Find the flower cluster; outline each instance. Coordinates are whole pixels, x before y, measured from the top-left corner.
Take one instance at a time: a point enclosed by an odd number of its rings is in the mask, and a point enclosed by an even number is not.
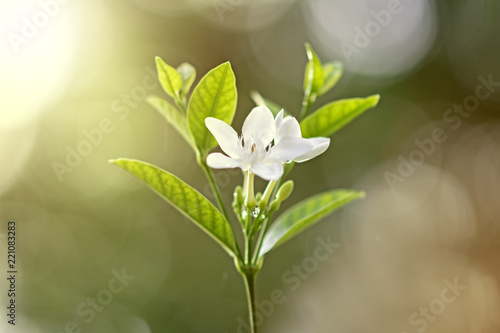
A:
[[[275,118],[270,110],[263,106],[258,106],[251,111],[243,123],[242,135],[238,137],[236,131],[229,125],[223,121],[212,117],[206,117],[205,122],[206,126],[214,136],[225,155],[221,153],[212,153],[207,156],[207,165],[214,169],[240,168],[244,171],[254,174],[268,181],[278,180],[283,174],[284,170],[283,165],[289,161],[303,162],[313,158],[324,152],[330,144],[330,138],[319,137],[306,139],[302,137],[299,123],[295,118],[290,116],[285,117],[282,109]]]

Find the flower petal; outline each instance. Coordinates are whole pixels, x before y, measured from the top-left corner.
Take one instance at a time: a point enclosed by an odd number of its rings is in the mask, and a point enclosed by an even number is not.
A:
[[[283,175],[284,169],[283,171],[283,166],[280,164],[269,164],[257,163],[252,166],[251,171],[261,178],[269,181],[273,180],[277,180]]]
[[[276,130],[274,118],[272,113],[267,107],[259,106],[252,109],[252,110],[245,120],[243,126],[242,131],[244,139],[247,140],[252,137],[256,140],[260,140],[263,144],[265,146],[269,145],[272,141],[275,135]]]
[[[299,163],[302,162],[309,160],[323,153],[328,148],[330,143],[330,139],[328,138],[322,137],[319,137],[315,138],[305,139],[309,142],[313,144],[313,149],[310,151],[300,156],[295,158],[294,161]]]
[[[281,109],[279,113],[276,115],[275,122],[276,129],[278,129],[280,127],[283,120],[284,114],[284,109]]]
[[[299,123],[298,122],[294,117],[288,116],[282,120],[280,126],[278,127],[277,125],[275,141],[276,143],[283,139],[283,138],[288,136],[297,137],[301,138],[302,137]]]
[[[207,156],[207,160],[206,161],[208,166],[215,169],[219,169],[232,168],[240,167],[240,162],[223,154],[219,153],[212,153]]]
[[[309,140],[298,137],[287,136],[280,140],[276,145],[272,147],[268,156],[264,159],[264,163],[268,164],[275,163],[281,164],[294,159],[299,156],[303,155],[307,153],[313,149],[313,144]]]
[[[211,117],[207,117],[205,120],[205,124],[217,141],[219,145],[224,152],[231,157],[235,158],[239,158],[239,152],[238,145],[239,141],[238,136],[235,130],[229,125],[225,122],[219,119]]]

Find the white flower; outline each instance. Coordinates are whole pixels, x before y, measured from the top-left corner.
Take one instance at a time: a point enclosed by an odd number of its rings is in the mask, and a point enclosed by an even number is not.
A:
[[[266,180],[278,180],[283,174],[283,164],[291,160],[301,162],[317,156],[328,147],[329,139],[323,138],[306,139],[302,138],[299,125],[296,119],[292,117],[283,118],[283,111],[274,119],[271,111],[267,107],[260,106],[254,108],[243,123],[242,136],[238,137],[236,131],[228,124],[218,119],[210,117],[205,119],[206,126],[214,136],[221,148],[227,155],[219,153],[211,153],[207,158],[207,164],[212,168],[220,169],[229,168],[240,168],[244,171],[248,171]]]
[[[276,129],[276,133],[274,141],[275,143],[279,143],[283,138],[288,137],[294,137],[299,138],[308,142],[312,144],[313,148],[306,153],[299,156],[292,160],[299,163],[307,161],[323,153],[329,146],[330,142],[330,138],[320,137],[310,138],[308,139],[302,139],[302,134],[301,133],[300,126],[298,122],[294,117],[290,116],[283,118],[284,114],[284,110],[281,110],[276,117],[275,123]]]

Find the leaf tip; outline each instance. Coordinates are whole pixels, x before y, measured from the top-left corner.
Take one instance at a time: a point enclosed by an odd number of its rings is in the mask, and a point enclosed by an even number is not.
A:
[[[367,195],[365,191],[360,191],[359,190],[358,195],[360,199],[365,199]]]
[[[154,101],[159,98],[155,95],[148,95],[146,98],[146,102],[151,105],[154,104]]]
[[[120,166],[121,166],[122,162],[126,161],[125,160],[124,158],[118,158],[116,159],[110,159],[109,158],[108,163],[114,164]]]
[[[374,105],[377,105],[379,101],[381,96],[379,95],[381,94],[375,94],[368,97],[368,98],[373,100],[374,101]]]
[[[157,71],[161,71],[160,70],[163,66],[164,62],[161,57],[157,56],[155,58],[155,62],[157,70]]]
[[[306,52],[308,60],[313,60],[313,56],[314,52],[311,46],[307,41],[305,44]]]

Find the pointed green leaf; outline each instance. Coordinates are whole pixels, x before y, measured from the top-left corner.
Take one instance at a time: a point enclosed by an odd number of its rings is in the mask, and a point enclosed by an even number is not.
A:
[[[340,62],[331,62],[324,65],[323,64],[324,80],[323,87],[319,90],[318,95],[320,96],[324,94],[334,87],[341,77],[343,73],[343,64]]]
[[[171,104],[167,101],[163,99],[156,96],[149,96],[146,101],[152,106],[166,119],[168,123],[172,125],[175,129],[185,140],[194,150],[195,148],[194,143],[188,130],[186,121],[186,117],[181,113]]]
[[[155,57],[158,74],[158,77],[161,85],[166,93],[173,98],[176,99],[178,98],[180,90],[182,86],[182,80],[179,74],[176,69],[166,64],[160,57]]]
[[[310,86],[310,94],[318,94],[324,84],[325,76],[321,62],[319,58],[314,51],[310,45],[306,43],[307,56],[309,60],[306,66],[303,91],[307,92]]]
[[[177,71],[181,77],[182,81],[181,96],[186,96],[188,92],[196,77],[196,70],[191,64],[187,63],[183,63],[177,67]]]
[[[283,109],[282,107],[266,98],[265,98],[256,91],[250,91],[250,96],[256,105],[257,106],[264,106],[268,108],[273,114],[275,116]],[[285,110],[285,115],[287,115],[286,111]]]
[[[110,161],[121,167],[142,181],[180,212],[192,221],[210,236],[218,242],[231,256],[235,256],[235,252],[236,246],[233,232],[228,222],[214,205],[200,193],[177,177],[168,172],[150,164],[138,160],[120,159]]]
[[[215,139],[205,125],[205,118],[210,117],[215,117],[229,124],[231,124],[235,112],[237,99],[237,92],[235,84],[235,77],[229,62],[226,62],[213,69],[203,77],[194,90],[190,99],[187,112],[187,121],[189,130],[196,144],[201,151],[207,151],[215,147],[217,143]]]
[[[303,137],[307,138],[320,136],[327,137],[331,135],[349,123],[365,111],[376,106],[380,97],[379,95],[373,95],[366,98],[360,98],[346,99],[333,102],[326,105],[305,118],[300,124]]]
[[[273,223],[265,235],[259,255],[262,256],[283,243],[306,229],[328,215],[352,201],[363,198],[366,194],[362,191],[357,191],[342,189],[338,189],[319,194],[306,199],[288,209],[279,216]]]

